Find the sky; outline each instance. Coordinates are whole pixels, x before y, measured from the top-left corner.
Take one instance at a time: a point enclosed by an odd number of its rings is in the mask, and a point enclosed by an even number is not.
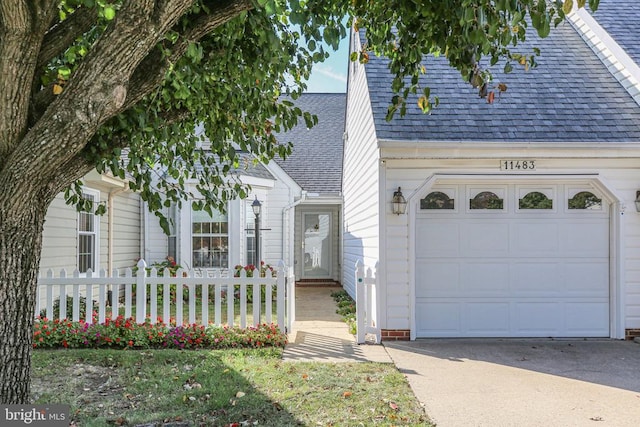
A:
[[[322,63],[315,64],[311,76],[307,83],[308,87],[307,92],[318,93],[346,93],[347,74],[348,66],[348,49],[349,43],[347,38],[340,43],[340,50],[334,51],[329,47],[325,47],[331,55]]]

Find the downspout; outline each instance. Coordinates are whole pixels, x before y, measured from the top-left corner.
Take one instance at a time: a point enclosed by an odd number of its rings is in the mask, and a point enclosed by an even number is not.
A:
[[[119,194],[128,190],[128,183],[125,183],[123,188],[113,190],[108,193],[108,237],[107,241],[108,249],[107,272],[109,276],[113,270],[113,254],[114,242],[113,244],[114,236],[114,202],[115,196]]]
[[[286,243],[286,238],[287,234],[294,234],[287,226],[288,212],[295,207],[306,200],[307,191],[303,190],[300,199],[284,207],[282,211],[282,251],[283,257],[285,253]],[[288,253],[294,257],[290,260],[292,265],[289,267],[294,267],[295,256],[293,253],[293,247],[295,237],[292,239],[288,249]],[[295,225],[295,218],[294,223]]]

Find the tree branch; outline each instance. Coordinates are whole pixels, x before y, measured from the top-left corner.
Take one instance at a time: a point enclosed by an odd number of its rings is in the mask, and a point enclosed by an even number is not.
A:
[[[160,49],[154,49],[139,65],[132,76],[129,85],[130,89],[125,104],[122,109],[123,111],[138,103],[142,98],[157,88],[162,82],[169,67],[184,55],[190,43],[197,41],[208,34],[216,28],[224,24],[235,17],[241,12],[251,10],[253,6],[250,0],[229,0],[210,6],[210,13],[202,13],[192,19],[193,24],[185,31],[181,32],[177,26],[173,28],[180,33],[178,40],[171,48],[171,55],[167,58],[163,58]]]
[[[29,106],[29,100],[36,62],[43,35],[49,27],[55,15],[57,1],[53,0],[42,0],[30,2],[11,0],[2,0],[0,4],[0,77],[0,92],[2,96],[0,100],[0,172],[3,167],[8,156],[26,131]]]
[[[76,38],[82,35],[91,29],[95,24],[97,17],[97,8],[91,8],[81,7],[73,13],[65,20],[57,23],[47,31],[44,38],[36,66],[40,68],[48,64],[52,59],[61,54],[74,42]]]

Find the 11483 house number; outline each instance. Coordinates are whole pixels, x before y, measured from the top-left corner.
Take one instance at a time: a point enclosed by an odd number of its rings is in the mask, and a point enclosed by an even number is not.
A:
[[[500,160],[500,171],[532,171],[536,169],[536,160]]]

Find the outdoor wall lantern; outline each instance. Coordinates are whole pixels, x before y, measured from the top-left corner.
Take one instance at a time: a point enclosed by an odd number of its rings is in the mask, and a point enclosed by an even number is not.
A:
[[[405,198],[404,198],[400,187],[398,187],[398,190],[394,192],[392,200],[392,212],[397,215],[405,214],[406,208],[407,203]]]
[[[636,193],[636,197],[635,201],[636,211],[639,212],[640,212],[640,191],[639,189]]]

